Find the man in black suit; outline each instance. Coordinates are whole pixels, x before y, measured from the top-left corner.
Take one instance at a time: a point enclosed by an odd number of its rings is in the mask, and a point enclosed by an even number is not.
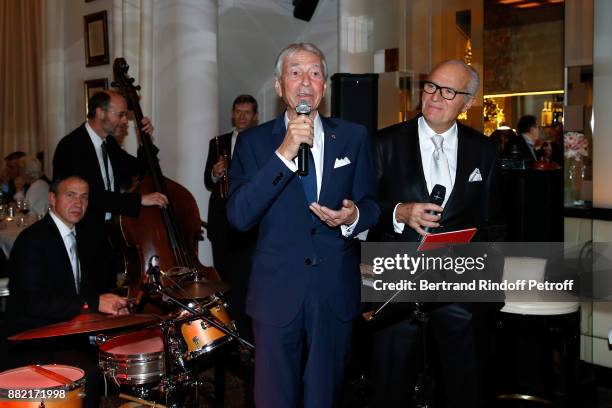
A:
[[[450,231],[471,227],[478,227],[478,237],[483,240],[491,239],[498,214],[495,189],[497,146],[479,132],[456,122],[457,115],[471,107],[479,86],[479,76],[475,70],[459,60],[450,60],[437,65],[424,83],[421,98],[423,115],[409,121],[382,129],[375,141],[375,166],[382,212],[378,226],[373,232],[377,240],[416,242],[425,234],[424,227],[432,228],[436,232]],[[478,347],[474,336],[475,312],[471,305],[452,303],[437,306],[430,314],[431,342],[436,351],[431,353],[433,365],[441,368],[439,388],[443,389],[447,407],[480,407],[482,402],[476,351]],[[382,329],[375,334],[374,349],[373,383],[375,406],[409,406],[420,360],[417,324],[404,320]],[[429,196],[435,184],[446,186],[446,198],[441,206],[430,203]],[[442,215],[429,214],[429,210]]]
[[[165,195],[156,192],[143,195],[136,193],[120,192],[131,185],[133,177],[141,174],[143,169],[140,161],[123,150],[114,137],[126,129],[128,122],[128,114],[126,100],[118,93],[106,90],[93,95],[89,100],[87,121],[62,139],[56,148],[53,160],[53,178],[62,178],[72,175],[80,175],[89,185],[90,207],[81,223],[84,235],[98,239],[99,251],[98,261],[107,265],[107,279],[114,281],[114,276],[110,272],[113,267],[112,262],[114,253],[106,236],[105,225],[115,214],[137,217],[141,206],[164,206],[168,204]],[[143,118],[144,131],[152,133],[153,127],[149,119]]]
[[[211,242],[213,255],[214,266],[222,278],[230,283],[232,288],[228,295],[228,300],[232,308],[232,316],[235,320],[240,332],[250,338],[250,330],[246,322],[245,305],[246,290],[248,285],[250,262],[250,251],[256,239],[256,233],[255,228],[247,233],[238,231],[229,226],[226,214],[227,192],[222,197],[223,179],[227,175],[237,138],[239,133],[255,125],[257,121],[258,103],[252,95],[240,95],[234,99],[232,107],[232,123],[234,127],[233,131],[214,138],[210,141],[204,176],[205,187],[211,192],[209,203],[207,234]]]
[[[76,224],[84,218],[88,206],[89,190],[87,183],[80,177],[72,176],[65,179],[58,179],[52,185],[49,194],[50,211],[43,219],[27,228],[19,235],[12,249],[9,260],[9,296],[3,329],[4,338],[26,330],[68,320],[81,313],[93,311],[110,314],[127,314],[127,300],[109,292],[112,287],[104,286],[106,282],[99,279],[101,275],[97,264],[91,256],[96,249],[81,233],[81,226]],[[95,359],[95,350],[88,345],[86,338],[74,337],[61,337],[48,341],[5,344],[8,351],[2,359],[6,368],[35,363],[60,363],[79,366],[87,372],[87,380],[88,406],[97,406],[97,365]]]
[[[536,142],[540,139],[539,135],[540,129],[537,123],[535,116],[531,115],[524,115],[519,120],[517,124],[517,131],[518,135],[511,144],[510,149],[510,157],[518,156],[515,157],[529,162],[535,162],[539,159],[535,146]]]

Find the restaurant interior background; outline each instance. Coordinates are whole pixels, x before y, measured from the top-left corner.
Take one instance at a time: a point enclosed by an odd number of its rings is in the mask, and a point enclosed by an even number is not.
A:
[[[330,73],[377,74],[376,128],[383,128],[418,113],[420,81],[438,61],[459,57],[477,69],[483,79],[474,104],[461,120],[488,135],[501,126],[515,127],[520,115],[535,114],[541,127],[541,138],[562,144],[569,131],[588,148],[567,154],[560,170],[542,171],[519,169],[504,179],[507,205],[516,205],[506,211],[516,241],[566,241],[569,257],[579,257],[591,242],[612,242],[612,191],[607,180],[612,172],[611,116],[608,108],[612,93],[612,1],[602,0],[320,0],[310,22],[294,19],[292,0],[180,0],[174,1],[86,0],[43,0],[40,83],[41,123],[35,146],[44,152],[47,175],[54,148],[60,138],[84,119],[84,81],[112,77],[112,59],[119,56],[127,57],[131,73],[142,86],[142,107],[156,124],[156,140],[164,173],[187,187],[194,194],[202,215],[207,214],[208,193],[202,186],[202,173],[210,137],[230,129],[231,100],[240,93],[252,93],[260,103],[259,123],[276,117],[281,107],[272,87],[272,63],[279,49],[293,41],[312,41],[326,53]],[[605,302],[582,302],[581,307],[580,348],[581,360],[612,369],[612,352],[608,347],[608,332],[612,326],[612,304]],[[84,54],[83,17],[99,11],[108,12],[110,64],[86,67]],[[9,143],[2,132],[2,154],[22,148],[19,136]],[[322,109],[324,115],[334,112],[331,82]],[[202,262],[211,264],[210,246],[205,241],[200,245]],[[130,153],[137,149],[133,129],[123,144]],[[533,228],[534,222],[545,223],[545,229]]]

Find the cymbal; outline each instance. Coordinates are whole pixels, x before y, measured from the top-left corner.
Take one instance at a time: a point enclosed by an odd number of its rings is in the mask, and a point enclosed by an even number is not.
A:
[[[38,339],[70,335],[103,331],[135,325],[155,322],[159,320],[158,316],[150,314],[137,314],[119,315],[115,316],[96,313],[79,314],[71,320],[29,330],[10,337],[9,340],[23,340]]]
[[[227,283],[220,281],[198,280],[200,281],[185,281],[178,284],[181,289],[176,288],[172,288],[174,294],[179,298],[183,299],[204,298],[214,294],[214,293],[227,291],[231,287]]]

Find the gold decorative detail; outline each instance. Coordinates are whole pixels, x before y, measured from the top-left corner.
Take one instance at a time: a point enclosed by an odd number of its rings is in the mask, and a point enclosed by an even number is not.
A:
[[[498,104],[494,98],[484,98],[484,105],[483,109],[484,121],[484,134],[489,135],[495,130],[502,125],[505,121],[505,115],[503,109]]]

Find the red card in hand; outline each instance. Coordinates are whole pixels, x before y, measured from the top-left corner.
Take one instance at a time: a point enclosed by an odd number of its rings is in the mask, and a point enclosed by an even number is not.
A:
[[[477,231],[477,228],[469,228],[467,229],[441,233],[431,233],[424,236],[417,250],[418,251],[424,251],[442,248],[452,244],[458,244],[469,243]]]

